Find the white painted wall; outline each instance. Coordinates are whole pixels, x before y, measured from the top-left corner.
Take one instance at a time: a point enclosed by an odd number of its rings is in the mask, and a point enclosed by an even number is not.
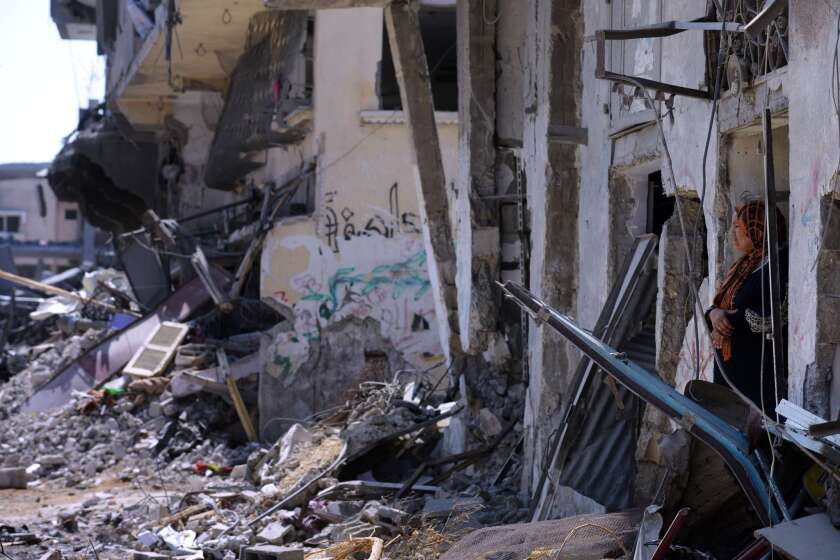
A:
[[[310,217],[287,218],[277,225],[267,239],[261,261],[261,296],[287,310],[294,320],[294,330],[273,341],[277,359],[290,367],[270,368],[274,375],[292,374],[308,356],[310,339],[318,336],[318,330],[348,317],[376,319],[383,334],[409,362],[421,366],[437,362],[442,353],[422,236],[416,169],[406,124],[363,123],[360,113],[380,108],[374,85],[382,52],[383,14],[381,9],[319,10],[316,17],[314,99],[314,131],[300,147],[271,150],[263,178],[282,177],[312,156],[317,156],[315,213]],[[443,156],[449,184],[455,176],[457,152],[457,125],[439,124]],[[424,321],[429,330],[416,330]]]
[[[22,216],[20,234],[14,238],[21,241],[59,241],[66,242],[80,240],[82,219],[80,213],[77,220],[65,220],[65,210],[69,209],[78,210],[77,205],[58,201],[45,178],[32,177],[8,180],[0,180],[0,214],[18,213]],[[37,184],[42,184],[46,210],[46,216],[41,218]]]

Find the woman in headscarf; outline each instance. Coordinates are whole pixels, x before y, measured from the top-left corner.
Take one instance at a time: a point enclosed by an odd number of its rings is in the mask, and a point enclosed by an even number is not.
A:
[[[770,293],[770,280],[765,233],[765,204],[761,201],[752,201],[738,207],[733,221],[731,234],[734,249],[742,255],[730,268],[714,299],[714,304],[706,313],[712,332],[712,341],[726,374],[736,387],[758,406],[762,406],[762,385],[764,394],[764,408],[771,412],[777,404],[774,371],[778,373],[778,399],[786,396],[786,345],[788,258],[786,247],[787,234],[783,215],[777,210],[780,284],[780,296],[783,301],[781,313],[785,328],[783,334],[785,363],[774,365],[772,340],[767,337],[771,333]],[[714,376],[715,383],[727,385],[716,361]]]

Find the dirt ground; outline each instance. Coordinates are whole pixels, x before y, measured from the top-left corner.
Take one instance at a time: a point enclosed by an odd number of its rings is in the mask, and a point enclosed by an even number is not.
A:
[[[51,549],[61,549],[65,559],[82,558],[103,558],[115,557],[97,547],[97,554],[93,552],[88,536],[93,539],[98,527],[81,525],[73,540],[69,542],[66,537],[58,538],[57,520],[62,512],[80,508],[86,503],[96,502],[98,508],[112,508],[116,510],[148,498],[148,492],[116,478],[105,478],[95,485],[82,489],[50,484],[23,490],[0,490],[0,525],[12,526],[18,531],[27,530],[43,540],[38,544],[5,546],[0,557],[18,560],[37,559]],[[155,490],[152,495],[157,496],[160,492]]]

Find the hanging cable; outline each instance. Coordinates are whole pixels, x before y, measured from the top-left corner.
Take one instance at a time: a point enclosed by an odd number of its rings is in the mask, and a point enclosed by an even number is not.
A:
[[[672,182],[676,187],[676,182],[672,159],[662,123],[662,114],[656,103],[641,83],[631,77],[625,77],[626,80],[639,88],[650,107],[654,108],[656,115],[655,120],[665,154],[669,173]],[[760,407],[753,402],[737,388],[727,373],[719,355],[715,351],[714,359],[721,375],[732,391],[751,409],[760,415],[766,426],[779,426],[781,425],[768,417]],[[693,260],[689,245],[682,206],[679,196],[675,196],[675,206],[683,235],[683,240],[690,276],[694,275]],[[793,441],[796,446],[835,479],[840,481],[840,474],[797,442]],[[690,281],[689,286],[696,306],[702,317],[704,314],[698,291],[694,283]],[[707,336],[712,337],[708,324],[702,321]]]
[[[729,49],[725,48],[726,42],[726,27],[725,23],[728,5],[728,0],[723,0],[722,8],[716,1],[717,7],[720,11],[720,18],[722,22],[718,52],[712,103],[709,119],[701,167],[702,181],[700,197],[700,209],[701,215],[695,219],[692,237],[691,256],[696,255],[700,218],[705,215],[705,202],[707,190],[707,171],[706,167],[714,123],[717,112],[722,79],[722,70],[726,60],[725,52]],[[695,346],[695,380],[700,378],[700,348],[699,329],[696,318],[694,322]],[[695,278],[691,275],[690,282],[696,282]],[[675,198],[677,186],[674,181]]]

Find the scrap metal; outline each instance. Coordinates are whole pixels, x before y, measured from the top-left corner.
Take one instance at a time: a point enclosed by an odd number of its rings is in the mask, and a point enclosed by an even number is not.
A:
[[[527,309],[532,318],[540,318],[538,322],[545,324],[566,338],[597,364],[609,375],[642,399],[676,421],[688,432],[708,445],[720,455],[730,468],[754,510],[764,524],[776,524],[783,517],[773,503],[768,485],[763,473],[750,452],[749,443],[745,436],[733,427],[692,400],[681,394],[656,375],[646,371],[631,361],[619,358],[616,350],[574,323],[571,319],[555,310],[514,282],[499,284],[510,299]]]

